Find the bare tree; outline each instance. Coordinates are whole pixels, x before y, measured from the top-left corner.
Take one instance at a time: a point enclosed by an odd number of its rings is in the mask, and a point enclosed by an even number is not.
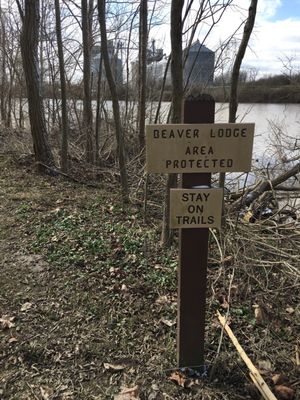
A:
[[[115,125],[115,132],[117,144],[117,155],[119,164],[120,172],[122,193],[122,197],[124,202],[128,202],[129,197],[128,194],[128,186],[126,165],[125,161],[124,142],[124,133],[122,127],[120,115],[120,110],[115,80],[113,76],[109,57],[107,40],[106,19],[105,11],[106,7],[106,0],[98,0],[98,12],[100,28],[101,38],[101,52],[107,80],[110,90],[112,99],[114,119]]]
[[[54,160],[48,140],[47,135],[44,111],[43,102],[41,96],[39,75],[38,58],[39,28],[39,0],[25,0],[23,11],[19,0],[17,0],[18,9],[22,20],[21,47],[23,66],[26,82],[30,123],[35,157],[40,171],[45,171],[45,166],[54,166]]]
[[[230,91],[229,114],[229,122],[232,123],[236,122],[236,115],[238,103],[237,93],[238,87],[241,64],[244,57],[255,22],[256,13],[258,0],[251,0],[251,2],[248,13],[248,17],[245,24],[244,29],[243,36],[235,59],[232,71],[231,84]],[[225,173],[220,173],[219,180],[219,186],[224,188],[225,180]]]
[[[61,116],[62,124],[62,131],[61,154],[61,168],[63,172],[67,172],[68,166],[68,127],[67,106],[66,87],[65,68],[63,46],[62,40],[61,23],[60,8],[60,4],[59,0],[55,0],[56,27],[57,43],[59,61],[60,79],[61,92],[61,96],[62,118]]]
[[[93,127],[92,123],[93,119],[91,97],[91,52],[92,40],[91,23],[91,19],[93,8],[93,0],[88,1],[86,0],[81,0],[82,24],[82,32],[83,54],[83,77],[84,89],[83,112],[83,126],[85,130],[86,134],[86,158],[87,162],[93,163],[94,159],[93,146]]]
[[[1,34],[0,38],[1,54],[1,82],[0,105],[0,113],[1,119],[7,126],[7,109],[6,105],[7,101],[7,76],[6,69],[7,65],[6,48],[6,37],[5,20],[4,13],[2,9],[2,6],[0,4],[0,16]]]
[[[139,36],[139,91],[138,114],[138,126],[139,147],[141,152],[144,148],[145,144],[145,128],[146,106],[146,90],[147,84],[146,80],[147,68],[147,54],[148,32],[148,23],[147,18],[148,12],[147,8],[148,8],[147,0],[140,0],[140,13]]]
[[[231,86],[230,93],[229,116],[229,122],[236,122],[236,114],[238,102],[237,95],[237,91],[241,64],[244,57],[255,22],[256,13],[258,0],[251,0],[251,2],[248,13],[248,17],[244,27],[243,37],[238,50],[233,67],[232,72]]]
[[[180,123],[182,120],[183,85],[183,71],[182,48],[182,13],[184,2],[184,0],[172,0],[171,7],[171,29],[170,33],[171,37],[171,65],[172,87],[171,121],[173,123]],[[171,243],[172,235],[169,224],[170,198],[170,189],[176,186],[177,180],[177,174],[169,174],[167,178],[164,209],[162,236],[162,245],[167,246]]]
[[[100,56],[99,65],[98,75],[97,82],[97,91],[96,108],[96,112],[95,133],[95,159],[96,163],[99,163],[100,156],[99,151],[100,138],[101,118],[101,107],[102,103],[101,94],[102,71],[102,60]]]

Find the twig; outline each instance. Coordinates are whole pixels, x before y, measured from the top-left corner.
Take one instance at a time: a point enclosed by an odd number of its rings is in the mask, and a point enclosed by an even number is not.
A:
[[[297,345],[295,347],[295,351],[296,365],[299,366],[300,366],[300,362],[299,351],[299,349]]]
[[[223,253],[218,239],[216,235],[212,229],[210,228],[209,230],[210,232],[214,238],[217,244],[218,249],[220,254],[220,263],[222,263],[224,259]]]
[[[31,386],[26,382],[26,384],[30,390],[32,394],[36,400],[41,400],[39,398],[34,392]]]

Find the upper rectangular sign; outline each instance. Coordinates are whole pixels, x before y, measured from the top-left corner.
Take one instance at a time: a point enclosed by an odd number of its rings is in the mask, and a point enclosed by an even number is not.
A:
[[[254,123],[232,123],[224,124],[217,123],[215,124],[180,124],[158,125],[146,125],[146,164],[147,172],[152,173],[179,173],[232,172],[247,172],[251,170],[251,163],[254,133]]]

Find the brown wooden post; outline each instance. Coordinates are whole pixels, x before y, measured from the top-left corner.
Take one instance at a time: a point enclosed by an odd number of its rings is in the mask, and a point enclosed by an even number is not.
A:
[[[186,229],[180,229],[180,251],[178,297],[177,360],[179,367],[189,367],[201,370],[201,367],[204,363],[204,345],[205,323],[206,290],[207,268],[208,244],[209,228],[188,228]],[[191,97],[187,98],[184,104],[184,123],[214,123],[215,101],[210,95],[202,95],[197,97]],[[198,186],[211,186],[211,173],[187,173],[182,175],[181,184],[182,188],[194,188]]]

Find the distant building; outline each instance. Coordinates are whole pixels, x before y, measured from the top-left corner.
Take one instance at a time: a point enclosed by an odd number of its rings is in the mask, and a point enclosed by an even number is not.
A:
[[[214,71],[215,53],[202,44],[198,40],[189,47],[183,50],[183,59],[185,60],[187,54],[186,62],[184,68],[184,83],[188,82],[188,86],[190,87],[202,85],[213,85]]]
[[[166,59],[163,60],[159,62],[154,62],[147,66],[147,76],[149,83],[155,82],[154,83],[160,84],[162,83],[165,76],[166,86],[171,86],[171,66],[169,62],[169,65],[168,70],[166,76],[166,78],[165,75],[167,66],[168,63]]]
[[[190,88],[200,86],[213,85],[214,71],[215,53],[202,44],[198,40],[189,47],[183,50],[183,62],[186,58],[183,74],[184,83]],[[160,85],[162,83],[167,65],[167,59],[156,62],[151,62],[147,67],[147,76],[150,84],[156,84]],[[169,67],[166,76],[166,86],[171,85],[171,66],[169,62]]]
[[[123,85],[123,79],[122,60],[118,56],[118,52],[115,48],[112,40],[108,40],[108,51],[109,55],[110,63],[115,81],[117,85]],[[91,56],[91,69],[94,75],[98,76],[101,56],[101,45],[96,45],[92,47]],[[104,65],[102,63],[102,80],[105,81],[106,77]]]

